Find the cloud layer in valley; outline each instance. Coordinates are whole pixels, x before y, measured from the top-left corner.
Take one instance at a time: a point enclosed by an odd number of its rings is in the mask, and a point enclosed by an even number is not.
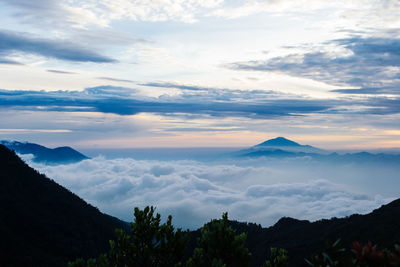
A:
[[[325,178],[321,171],[304,168],[299,172],[299,168],[291,170],[268,164],[264,166],[252,166],[247,163],[243,166],[230,163],[208,164],[196,161],[161,161],[135,160],[130,158],[110,159],[99,157],[68,165],[50,166],[31,163],[28,157],[24,156],[32,166],[80,196],[103,211],[128,221],[132,220],[133,207],[138,206],[154,205],[163,216],[171,214],[176,225],[182,227],[197,228],[210,219],[219,217],[223,212],[228,211],[230,218],[242,221],[256,222],[266,226],[273,225],[281,216],[289,216],[301,219],[315,220],[335,216],[341,217],[356,213],[367,213],[387,202],[392,198],[369,193],[359,193],[346,183],[346,178],[333,182]],[[371,177],[364,177],[366,185],[371,181]],[[350,179],[361,179],[353,173]],[[290,167],[297,166],[295,162],[288,162]],[[323,171],[333,173],[333,169]]]

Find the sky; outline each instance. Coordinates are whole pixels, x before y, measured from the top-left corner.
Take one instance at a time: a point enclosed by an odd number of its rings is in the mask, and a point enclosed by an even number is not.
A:
[[[36,142],[48,146],[68,145],[79,148],[195,147],[246,147],[277,136],[284,136],[301,143],[328,149],[355,149],[400,148],[400,12],[400,1],[388,0],[306,0],[247,0],[160,0],[156,1],[112,0],[0,0],[0,139]]]

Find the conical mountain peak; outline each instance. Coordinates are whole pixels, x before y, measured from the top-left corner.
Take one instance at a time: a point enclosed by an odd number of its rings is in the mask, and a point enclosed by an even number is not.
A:
[[[295,142],[290,140],[283,137],[276,137],[278,138],[271,139],[257,145],[255,146],[275,146],[280,147],[284,146],[297,147],[301,146],[301,145]]]

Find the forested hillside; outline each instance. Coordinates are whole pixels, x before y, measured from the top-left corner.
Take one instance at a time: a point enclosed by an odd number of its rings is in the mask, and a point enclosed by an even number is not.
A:
[[[109,246],[109,239],[114,238],[114,228],[125,228],[127,224],[113,217],[103,214],[96,208],[88,204],[77,196],[48,178],[26,165],[16,154],[0,144],[0,249],[1,253],[0,266],[66,266],[68,261],[77,257],[91,257],[107,250]]]

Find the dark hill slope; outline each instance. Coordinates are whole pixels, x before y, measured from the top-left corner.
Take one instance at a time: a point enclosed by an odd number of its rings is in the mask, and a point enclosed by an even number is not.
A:
[[[77,196],[48,178],[26,165],[15,153],[0,145],[0,266],[66,266],[67,261],[80,257],[94,257],[108,249],[108,240],[114,238],[114,228],[125,228],[127,224],[113,217],[103,214],[96,208],[88,204]]]
[[[306,258],[325,249],[326,241],[334,242],[340,238],[343,247],[349,249],[352,242],[357,241],[364,243],[370,241],[374,244],[378,244],[379,248],[389,248],[395,244],[400,244],[400,198],[390,203],[381,207],[366,215],[353,215],[343,218],[335,218],[313,222],[285,217],[280,219],[275,225],[268,228],[262,228],[259,224],[230,221],[230,225],[239,233],[246,232],[247,236],[246,244],[252,255],[251,266],[260,266],[266,259],[270,252],[270,247],[283,248],[288,250],[290,262],[290,266],[308,266],[304,260]],[[200,230],[192,231],[187,255],[190,255],[196,245],[196,238],[200,237]]]
[[[270,247],[284,248],[288,250],[292,266],[300,266],[304,263],[304,257],[324,249],[325,241],[329,240],[333,242],[340,238],[344,247],[349,248],[352,242],[356,240],[365,243],[369,241],[382,247],[389,247],[396,243],[400,244],[400,198],[390,203],[381,207],[366,215],[354,215],[344,218],[334,218],[327,220],[321,220],[314,222],[289,218],[281,218],[274,226],[267,228],[262,228],[258,225],[235,222],[232,222],[232,226],[239,232],[248,232],[247,244],[253,256],[252,261],[252,266],[259,266],[265,259],[269,252]]]
[[[71,163],[78,162],[85,159],[88,159],[88,157],[70,147],[58,147],[53,149],[40,145],[32,143],[25,142],[9,141],[0,141],[0,145],[1,144],[14,151],[21,154],[33,154],[34,156],[33,160],[36,162],[40,162],[48,164]]]

